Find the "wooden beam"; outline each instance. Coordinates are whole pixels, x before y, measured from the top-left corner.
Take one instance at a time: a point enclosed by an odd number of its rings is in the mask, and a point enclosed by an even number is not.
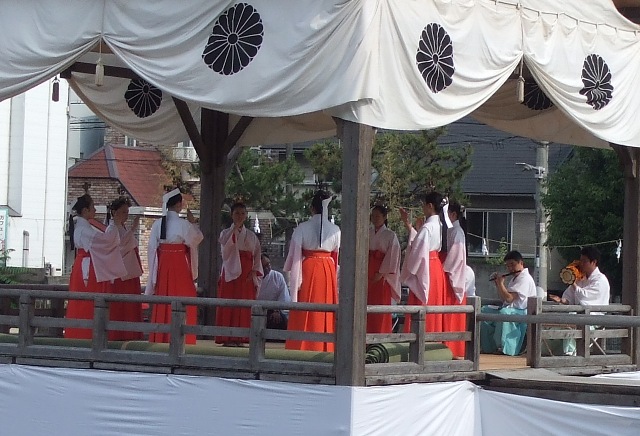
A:
[[[183,123],[196,152],[202,163],[206,161],[206,148],[202,139],[201,133],[200,133],[187,104],[185,101],[176,97],[172,97],[178,113]]]
[[[631,306],[634,315],[640,315],[640,272],[639,268],[640,262],[640,179],[639,175],[640,165],[640,148],[622,146],[615,144],[610,144],[613,150],[617,153],[623,167],[625,188],[624,209],[623,240],[622,260],[623,268],[622,295],[622,302]],[[632,362],[636,365],[640,364],[640,328],[635,328],[631,339],[623,341],[623,352],[632,356]]]
[[[337,320],[336,371],[336,385],[365,386],[365,364],[366,326],[368,247],[371,165],[372,150],[376,132],[373,127],[342,120],[337,120],[340,125],[338,130],[342,132],[343,153],[341,242],[340,259],[340,285],[339,306]]]
[[[251,123],[254,117],[242,116],[227,137],[224,144],[225,154],[229,154]]]
[[[106,65],[104,65],[104,76],[128,79],[140,79],[140,77],[128,68]],[[61,73],[61,77],[67,79],[71,77],[71,72],[76,72],[86,74],[95,74],[96,64],[83,62],[76,62]]]

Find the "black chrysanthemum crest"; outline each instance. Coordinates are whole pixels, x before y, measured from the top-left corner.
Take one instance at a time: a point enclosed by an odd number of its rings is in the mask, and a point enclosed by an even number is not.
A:
[[[546,96],[535,81],[525,81],[524,88],[524,100],[522,104],[533,110],[544,110],[549,108],[553,106],[553,102]]]
[[[232,75],[244,69],[253,59],[257,54],[263,41],[263,26],[261,18],[255,8],[246,3],[239,3],[224,12],[216,21],[202,55],[203,60],[207,66],[216,72],[225,75]]]
[[[132,79],[124,96],[130,109],[140,118],[145,118],[155,113],[160,106],[162,101],[162,91],[158,88],[143,79]]]
[[[418,69],[430,90],[435,93],[443,90],[451,84],[453,75],[455,71],[453,57],[453,48],[451,39],[443,27],[435,23],[429,23],[423,30],[420,38],[418,51],[416,57],[416,61]]]
[[[591,54],[585,58],[582,71],[582,76],[583,88],[578,92],[587,97],[587,104],[591,105],[596,110],[600,110],[610,102],[614,88],[611,82],[612,75],[608,66],[605,62],[602,57],[596,54]]]

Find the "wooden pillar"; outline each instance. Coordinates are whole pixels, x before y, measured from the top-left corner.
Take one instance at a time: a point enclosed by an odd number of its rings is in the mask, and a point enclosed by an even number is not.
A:
[[[617,152],[624,171],[625,194],[624,203],[624,222],[622,260],[623,268],[622,303],[632,306],[634,316],[640,314],[640,234],[639,230],[640,222],[640,148],[622,146],[611,143],[611,147]],[[633,364],[640,364],[640,328],[634,328],[632,337],[627,350],[622,351],[631,355]]]
[[[367,287],[369,208],[370,204],[371,156],[375,133],[374,127],[337,119],[339,136],[342,141],[343,152],[341,238],[340,263],[340,284],[339,305],[337,317],[337,341],[335,361],[336,381],[337,385],[362,386],[365,382],[364,366],[365,362]]]
[[[228,136],[228,114],[206,109],[201,109],[201,132],[204,149],[204,153],[200,154],[201,176],[200,227],[204,235],[204,239],[199,248],[199,286],[204,289],[204,297],[215,297],[217,293],[217,281],[221,265],[221,258],[217,240],[222,227],[221,210],[225,196],[224,192],[225,184],[225,167],[227,151],[224,146]],[[215,322],[215,310],[208,307],[205,311],[205,323],[211,325]]]

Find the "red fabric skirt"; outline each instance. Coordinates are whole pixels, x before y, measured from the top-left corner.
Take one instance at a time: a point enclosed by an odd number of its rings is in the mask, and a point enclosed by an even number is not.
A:
[[[302,263],[302,281],[298,295],[298,302],[320,303],[327,304],[337,304],[337,282],[335,262],[329,252],[303,250],[304,259]],[[335,313],[329,312],[291,311],[289,315],[288,330],[325,333],[335,333]],[[286,349],[321,351],[334,352],[334,343],[326,342],[287,340],[285,345]]]
[[[241,266],[241,273],[239,277],[229,282],[225,282],[225,274],[224,270],[218,282],[218,298],[255,300],[256,296],[256,290],[253,282],[250,278],[250,274],[253,268],[253,253],[249,251],[239,251]],[[216,307],[216,326],[249,328],[251,324],[251,308],[220,307]],[[248,337],[239,337],[217,336],[214,342],[223,344],[232,343],[249,343]]]
[[[429,254],[429,294],[426,306],[440,306],[445,304],[445,293],[447,280],[437,251],[431,251]],[[444,314],[427,314],[425,321],[425,332],[444,332]],[[407,305],[424,305],[415,295],[410,291]],[[406,315],[405,319],[404,330],[406,333],[410,332],[411,315]]]
[[[142,322],[142,303],[115,302],[111,302],[109,308],[109,320],[111,321]],[[140,295],[141,291],[140,279],[138,277],[125,280],[116,279],[111,287],[113,293],[121,294]],[[117,331],[109,331],[109,340],[129,341],[130,340],[139,340],[143,339],[143,332]]]
[[[466,332],[466,314],[462,313],[460,314],[443,314],[443,331],[448,332]],[[446,277],[446,288],[444,305],[466,305],[466,296],[464,297],[462,302],[458,302],[457,297],[454,292],[448,277]],[[455,357],[465,357],[465,341],[445,341],[444,343],[452,352]]]
[[[164,296],[196,297],[196,289],[192,278],[190,253],[188,247],[183,244],[160,244],[158,251],[158,268],[155,289],[155,295]],[[151,323],[158,323],[169,324],[171,320],[171,304],[153,304]],[[197,306],[186,306],[186,325],[197,325]],[[150,333],[149,342],[161,342],[168,343],[170,339],[170,333]],[[196,335],[185,335],[185,344],[196,344]]]
[[[391,285],[383,278],[374,283],[372,281],[375,274],[379,272],[380,268],[386,254],[378,250],[369,250],[368,277],[368,290],[367,305],[390,305],[392,293]],[[392,313],[386,313],[384,314],[367,314],[367,333],[390,333],[392,330]]]
[[[82,249],[78,249],[76,255],[72,269],[69,284],[69,292],[88,292],[103,293],[108,291],[109,282],[97,282],[93,266],[92,260],[90,260],[89,271],[89,275],[86,285],[84,281],[82,271],[82,260],[86,258],[90,258],[90,253]],[[69,319],[94,319],[94,306],[93,301],[87,300],[69,300],[66,309],[65,317]],[[76,328],[66,328],[64,331],[64,338],[88,339],[92,339],[92,329]]]

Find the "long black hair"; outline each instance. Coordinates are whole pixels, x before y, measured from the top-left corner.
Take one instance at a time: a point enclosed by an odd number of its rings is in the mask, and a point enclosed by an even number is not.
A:
[[[319,239],[319,247],[321,248],[322,244],[323,222],[325,217],[322,216],[323,210],[322,202],[327,199],[331,198],[331,195],[326,191],[322,190],[318,190],[314,195],[311,202],[311,206],[313,210],[314,214],[320,214],[321,216],[320,222]]]
[[[448,211],[456,213],[459,223],[464,232],[466,239],[467,231],[467,225],[466,218],[464,215],[465,207],[455,200],[449,203]]]
[[[424,204],[432,204],[435,212],[439,215],[442,211],[445,203],[444,197],[439,193],[435,191],[433,191],[423,195],[422,200]]]
[[[93,202],[92,196],[86,193],[78,198],[75,203],[71,209],[75,212],[77,216],[81,215],[83,209],[90,207]],[[69,214],[68,229],[70,240],[70,246],[72,250],[75,249],[74,235],[75,227],[75,223],[73,214]]]
[[[180,202],[182,202],[182,196],[180,192],[167,200],[166,204],[166,208],[168,209],[173,206]],[[166,216],[165,214],[162,218],[161,223],[161,230],[160,239],[164,240],[165,238],[166,240]]]
[[[131,207],[132,203],[127,197],[121,196],[107,205],[107,211],[106,215],[105,224],[109,224],[110,219],[117,210],[126,205],[126,206]]]
[[[388,214],[388,210],[385,206],[381,205],[376,205],[372,208],[372,212],[376,210],[380,212],[384,217],[385,218],[384,222],[385,226],[388,226],[388,222],[387,218]]]

